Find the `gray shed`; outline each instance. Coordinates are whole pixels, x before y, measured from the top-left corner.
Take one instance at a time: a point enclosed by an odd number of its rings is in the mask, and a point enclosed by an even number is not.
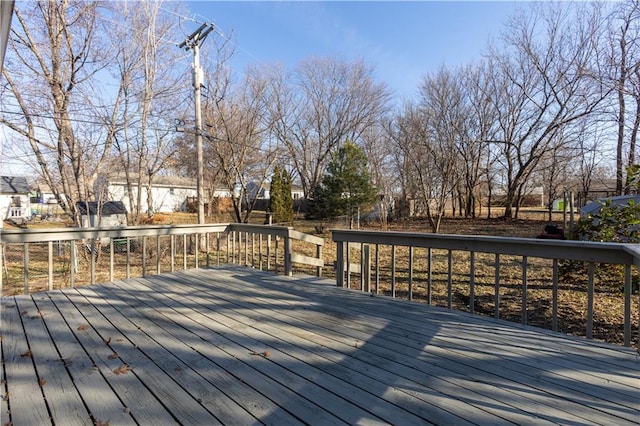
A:
[[[107,226],[122,226],[127,225],[127,211],[122,201],[108,201],[103,203],[79,201],[76,205],[81,217],[81,222],[83,227]]]

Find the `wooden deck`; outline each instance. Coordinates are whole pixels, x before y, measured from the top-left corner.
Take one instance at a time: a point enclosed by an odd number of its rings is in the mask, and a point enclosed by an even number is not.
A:
[[[2,299],[2,395],[0,416],[3,425],[146,424],[346,424],[531,424],[612,425],[637,424],[640,419],[640,361],[636,350],[597,343],[487,318],[336,288],[330,281],[305,277],[285,277],[238,267],[194,270],[66,290]]]

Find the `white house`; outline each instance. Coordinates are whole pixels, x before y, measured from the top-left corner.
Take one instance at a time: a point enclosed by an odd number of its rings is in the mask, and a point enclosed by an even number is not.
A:
[[[197,197],[197,187],[195,179],[170,176],[157,176],[152,179],[151,192],[153,204],[149,210],[147,198],[148,189],[146,185],[147,179],[143,177],[140,212],[145,213],[149,211],[160,213],[167,213],[185,210],[187,198]],[[134,201],[137,200],[138,190],[137,185],[132,184],[130,190],[124,175],[119,174],[112,176],[101,176],[97,183],[99,187],[96,191],[104,200],[115,201],[121,201],[130,213],[136,210],[129,204],[129,189]],[[216,189],[213,197],[231,197],[230,191],[223,189]],[[129,178],[134,182],[138,181],[137,176],[133,175]]]
[[[24,221],[29,219],[31,215],[30,196],[30,189],[27,181],[25,177],[9,176],[0,176],[0,211],[2,215],[2,220],[11,219],[20,221]]]

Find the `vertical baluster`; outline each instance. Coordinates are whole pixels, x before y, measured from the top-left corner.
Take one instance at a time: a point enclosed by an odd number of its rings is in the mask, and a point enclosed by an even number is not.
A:
[[[53,242],[49,240],[48,245],[48,287],[49,291],[53,291]],[[2,274],[2,270],[1,263],[0,264],[0,275]]]
[[[496,319],[500,317],[500,253],[495,253],[494,266],[495,273],[494,277],[494,316]]]
[[[471,250],[470,255],[470,276],[469,305],[469,309],[472,314],[476,313],[475,312],[475,252]]]
[[[175,272],[175,235],[171,235],[170,238],[170,268],[171,272]]]
[[[453,304],[452,285],[453,280],[452,271],[453,257],[453,253],[451,249],[449,249],[447,258],[448,262],[448,270],[447,293],[447,305],[448,309],[451,309]]]
[[[183,270],[186,270],[187,268],[187,234],[183,234]]]
[[[146,265],[147,249],[147,237],[143,235],[142,240],[142,275],[143,277],[147,275]]]
[[[204,235],[206,236],[205,241],[206,239],[206,267],[209,268],[210,266],[210,233],[208,232]]]
[[[414,248],[413,246],[409,246],[408,261],[408,268],[409,266],[408,275],[408,300],[411,301],[413,300],[413,270],[414,252]]]
[[[161,239],[160,235],[156,235],[156,248],[157,252],[156,261],[156,274],[160,274],[161,272]]]
[[[396,262],[396,246],[392,244],[391,249],[391,294],[393,298],[395,298],[396,288],[396,266],[395,268]]]
[[[110,237],[109,257],[110,268],[109,275],[109,280],[112,281],[114,280],[114,239]]]
[[[76,262],[76,242],[75,240],[71,240],[69,241],[70,245],[70,284],[71,288],[74,288],[75,284]]]
[[[552,331],[558,331],[558,284],[559,278],[558,259],[553,259],[553,267],[552,290]]]
[[[624,346],[631,346],[631,319],[632,315],[631,311],[632,289],[632,282],[631,265],[625,265],[624,269],[625,273],[624,288]]]
[[[23,290],[24,294],[29,294],[29,243],[24,243],[23,246],[23,257],[24,279],[24,288]]]
[[[379,267],[380,261],[379,244],[376,243],[375,246],[375,293],[379,295],[379,282],[380,276]]]
[[[594,303],[594,263],[589,261],[588,270],[588,283],[587,306],[587,324],[586,337],[591,340],[593,336],[593,325]]]
[[[96,251],[97,251],[95,241],[94,237],[93,239],[92,237],[89,248],[90,250],[90,283],[95,285],[96,264],[95,262],[97,254]]]
[[[131,250],[131,242],[130,237],[126,237],[126,278],[129,279],[131,275],[130,273],[131,271],[131,262],[130,258]]]
[[[426,291],[427,291],[426,297],[428,306],[432,304],[432,249],[430,246],[427,250],[427,287]]]
[[[527,308],[527,291],[528,285],[527,280],[528,258],[527,256],[523,256],[522,259],[522,302],[521,300],[522,305],[521,310],[522,308],[522,324],[527,325],[528,316],[527,313],[528,309]]]

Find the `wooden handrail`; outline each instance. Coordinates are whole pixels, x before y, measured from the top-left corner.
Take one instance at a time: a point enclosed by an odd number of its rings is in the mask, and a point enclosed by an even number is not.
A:
[[[545,240],[539,239],[479,236],[350,230],[332,230],[332,239],[336,244],[336,285],[343,287],[349,287],[351,273],[360,273],[360,290],[369,291],[372,268],[375,273],[377,293],[380,262],[379,255],[379,246],[387,246],[391,248],[391,280],[390,285],[392,298],[396,293],[396,248],[401,247],[408,247],[408,298],[413,299],[413,274],[414,270],[413,251],[416,247],[427,249],[428,264],[426,273],[427,277],[427,303],[431,303],[431,250],[436,249],[446,250],[448,254],[448,264],[447,307],[452,308],[452,251],[469,252],[469,311],[475,314],[475,259],[477,253],[487,253],[495,255],[494,316],[499,317],[500,287],[500,269],[501,255],[521,256],[522,274],[522,323],[527,324],[527,267],[530,258],[553,259],[553,265],[553,310],[552,329],[557,332],[558,301],[557,297],[559,260],[587,262],[588,266],[586,336],[592,338],[594,303],[594,269],[596,264],[604,263],[624,266],[624,281],[621,286],[624,290],[624,345],[631,346],[632,266],[640,269],[640,244],[604,243],[600,242]],[[353,264],[350,260],[349,250],[359,246],[361,254],[361,264]],[[375,245],[375,260],[372,263],[370,245]]]

